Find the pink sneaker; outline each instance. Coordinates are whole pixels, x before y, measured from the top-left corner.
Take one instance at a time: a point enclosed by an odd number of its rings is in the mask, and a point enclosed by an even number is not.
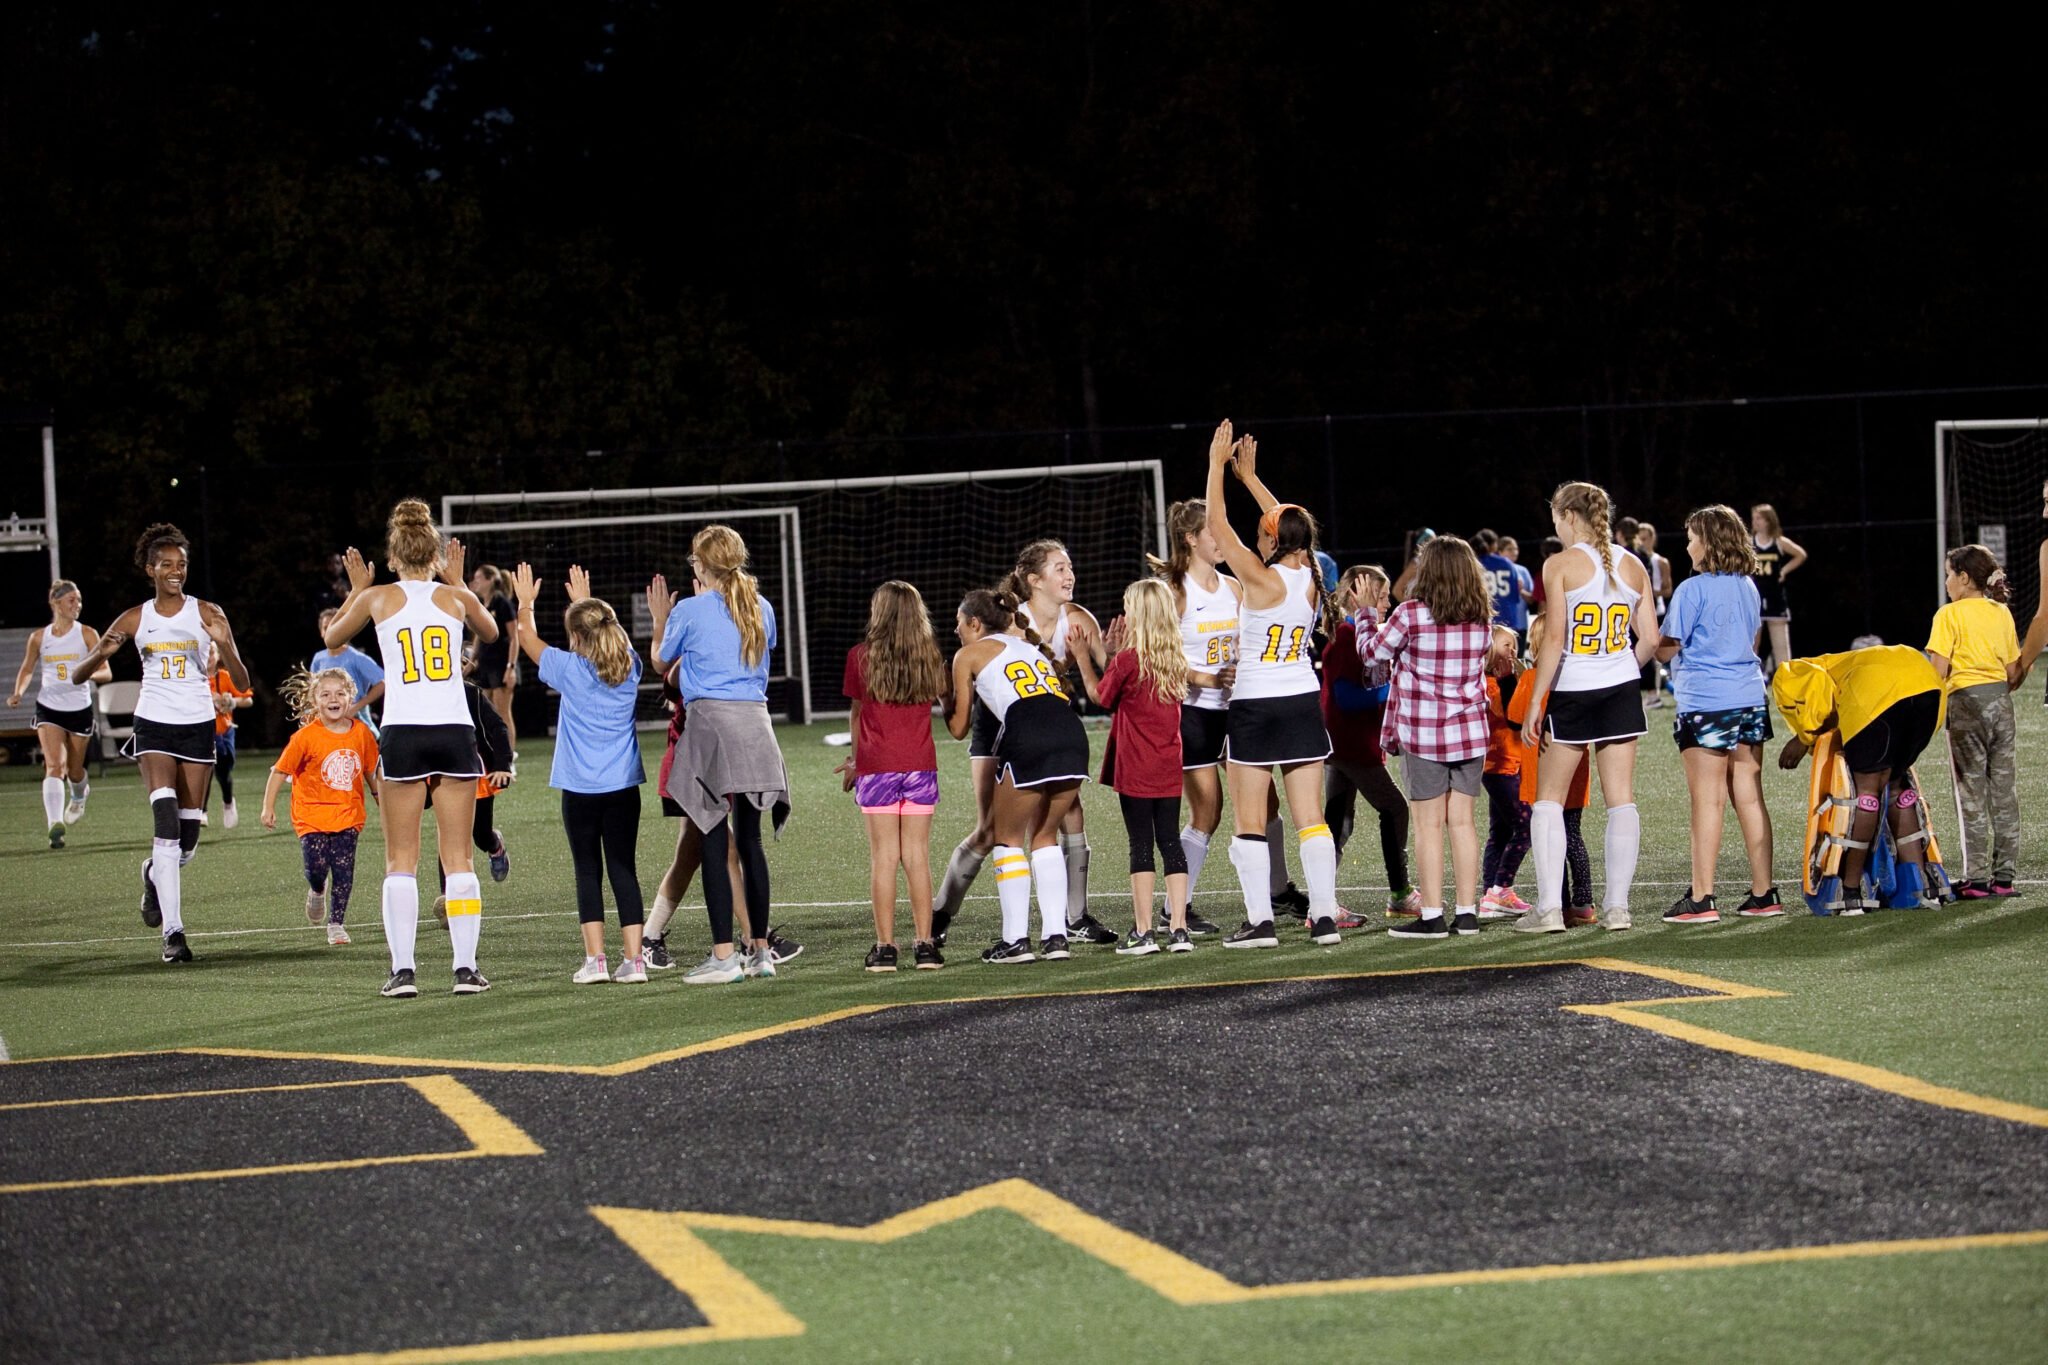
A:
[[[1477,919],[1491,921],[1518,917],[1520,912],[1510,909],[1503,899],[1503,888],[1496,886],[1487,889],[1481,898],[1477,912]]]
[[[1362,917],[1339,905],[1334,916],[1334,926],[1339,930],[1356,930],[1366,927],[1367,921]]]
[[[1505,908],[1519,914],[1532,908],[1529,903],[1522,899],[1511,886],[1500,888],[1500,904]]]

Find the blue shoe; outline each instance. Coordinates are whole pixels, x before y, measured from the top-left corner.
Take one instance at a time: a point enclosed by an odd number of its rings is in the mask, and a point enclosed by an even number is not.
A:
[[[489,869],[494,882],[502,883],[509,874],[509,855],[500,831],[492,830],[497,843],[496,849],[488,855]]]

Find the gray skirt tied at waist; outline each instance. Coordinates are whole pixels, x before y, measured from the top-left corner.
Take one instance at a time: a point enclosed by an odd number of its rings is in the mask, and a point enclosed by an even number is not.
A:
[[[747,800],[770,814],[777,835],[789,816],[790,806],[786,768],[764,703],[701,698],[688,704],[685,723],[664,795],[676,802],[699,830],[711,830],[727,816],[727,797]]]

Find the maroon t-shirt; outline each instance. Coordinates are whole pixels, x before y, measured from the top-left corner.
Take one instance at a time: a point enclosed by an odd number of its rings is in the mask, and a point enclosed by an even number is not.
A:
[[[1180,730],[1180,702],[1160,698],[1151,680],[1140,677],[1135,650],[1121,650],[1110,662],[1098,686],[1103,705],[1114,712],[1100,780],[1120,794],[1140,798],[1179,797],[1182,793],[1182,752]]]
[[[855,739],[856,776],[904,772],[935,772],[937,765],[930,703],[892,703],[877,701],[868,694],[865,678],[865,662],[868,646],[864,642],[853,647],[847,656],[842,695],[860,702]]]
[[[1363,687],[1366,681],[1356,642],[1356,624],[1348,619],[1338,623],[1324,651],[1321,687],[1321,708],[1326,729],[1330,737],[1334,759],[1376,766],[1385,764],[1381,741],[1384,707],[1362,710],[1345,710],[1337,704],[1333,687],[1339,680]]]

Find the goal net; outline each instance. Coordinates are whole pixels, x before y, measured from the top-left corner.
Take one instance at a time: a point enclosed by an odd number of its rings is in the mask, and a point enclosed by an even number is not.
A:
[[[1118,612],[1124,587],[1145,572],[1144,554],[1164,552],[1164,483],[1158,460],[888,477],[654,488],[453,495],[443,499],[443,525],[466,544],[470,564],[532,562],[537,574],[558,586],[572,561],[591,570],[593,592],[613,603],[643,644],[650,628],[643,597],[648,577],[662,571],[676,591],[689,592],[688,548],[691,537],[708,523],[729,523],[747,539],[753,571],[777,613],[780,638],[772,668],[770,708],[801,722],[847,712],[841,686],[846,653],[864,634],[871,592],[889,578],[911,582],[923,593],[942,645],[950,651],[954,609],[966,589],[992,585],[1011,568],[1022,545],[1047,536],[1065,542],[1076,564],[1076,600],[1106,621]]]
[[[2021,622],[2032,616],[2039,598],[2038,553],[2048,526],[2043,519],[2043,486],[2048,480],[2048,418],[1936,422],[1937,532],[1937,603],[1944,601],[1945,554],[1953,547],[1974,542],[1986,545],[2005,568],[2012,585],[2012,610]]]

